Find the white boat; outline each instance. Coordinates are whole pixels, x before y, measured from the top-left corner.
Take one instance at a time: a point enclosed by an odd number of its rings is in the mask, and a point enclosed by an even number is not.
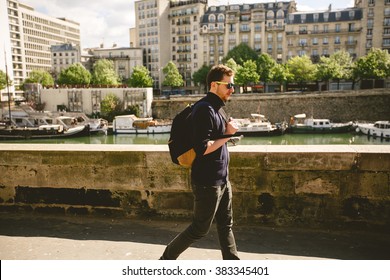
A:
[[[390,122],[388,121],[377,121],[374,123],[358,123],[357,126],[356,130],[358,133],[362,133],[366,135],[374,137],[378,137],[386,139],[390,139]]]
[[[252,113],[250,118],[238,119],[234,119],[238,126],[238,130],[236,133],[237,135],[254,136],[263,136],[282,135],[287,127],[282,124],[273,124],[267,120],[265,116],[260,114]]]
[[[96,134],[100,133],[107,134],[108,128],[108,121],[104,119],[100,118],[98,119],[94,119],[87,117],[85,113],[79,112],[50,112],[49,116],[55,117],[59,117],[63,116],[70,117],[74,118],[74,122],[80,125],[88,125],[90,130],[90,134]]]
[[[351,131],[353,127],[353,122],[343,123],[334,123],[327,119],[316,119],[312,117],[307,118],[305,113],[299,114],[292,117],[291,116],[288,132],[295,133],[345,133]]]
[[[133,115],[123,115],[115,117],[113,123],[113,133],[116,134],[154,134],[169,133],[171,130],[171,123],[165,122],[160,123],[152,118],[139,118],[132,114]]]

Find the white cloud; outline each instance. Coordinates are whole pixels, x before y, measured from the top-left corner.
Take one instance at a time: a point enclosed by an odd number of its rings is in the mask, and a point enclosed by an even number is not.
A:
[[[83,48],[99,46],[103,42],[106,46],[110,46],[115,43],[119,46],[129,46],[129,28],[134,27],[134,1],[122,0],[97,0],[93,1],[79,0],[70,0],[64,1],[54,0],[21,0],[20,2],[30,5],[37,11],[55,17],[63,17],[80,23],[81,37],[81,43]]]

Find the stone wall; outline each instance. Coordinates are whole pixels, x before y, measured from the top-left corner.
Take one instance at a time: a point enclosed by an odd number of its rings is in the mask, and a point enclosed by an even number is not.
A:
[[[226,106],[226,110],[229,115],[236,118],[250,117],[250,113],[260,113],[266,116],[272,122],[287,121],[294,115],[304,113],[309,116],[313,115],[314,118],[326,118],[336,122],[390,120],[390,93],[389,89],[375,89],[371,90],[347,91],[319,92],[292,94],[288,93],[260,94],[234,94]],[[201,96],[192,96],[178,97],[172,96],[171,99],[163,100],[154,100],[152,106],[153,116],[157,118],[168,118],[172,119],[178,112],[188,104],[197,101]]]
[[[87,214],[122,215],[141,217],[158,217],[167,218],[190,217],[192,208],[192,195],[190,189],[190,170],[171,164],[166,145],[84,145],[0,144],[0,211],[28,211],[83,215]],[[242,146],[230,147],[231,155],[230,173],[234,192],[234,208],[236,221],[276,226],[291,226],[325,228],[351,227],[385,229],[390,229],[390,146],[337,146]]]

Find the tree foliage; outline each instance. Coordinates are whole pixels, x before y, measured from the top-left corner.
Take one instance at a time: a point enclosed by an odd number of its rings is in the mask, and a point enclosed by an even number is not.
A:
[[[323,57],[325,56],[320,57],[320,61],[317,65],[317,73],[316,75],[317,79],[329,83],[330,80],[337,80],[338,82],[343,79],[351,79],[352,75],[351,76],[352,62],[352,58],[348,52],[340,51],[333,54],[329,57]],[[328,87],[329,89],[329,84]]]
[[[101,112],[103,117],[109,121],[112,121],[116,115],[120,114],[122,110],[123,105],[119,97],[118,97],[112,93],[106,95],[101,102]]]
[[[223,59],[223,63],[225,63],[230,59],[232,58],[237,64],[242,65],[244,64],[244,62],[249,60],[256,61],[258,56],[258,54],[251,48],[246,44],[245,43],[241,43],[228,52],[228,54]]]
[[[277,63],[276,62],[269,54],[265,53],[264,53],[260,55],[259,54],[257,61],[256,60],[257,66],[257,71],[260,77],[260,79],[264,84],[265,85],[271,81],[272,81],[273,77],[273,73],[275,69]]]
[[[47,87],[55,85],[54,84],[54,80],[50,73],[46,72],[48,71],[40,70],[33,70],[29,75],[29,77],[25,79],[24,83],[40,83],[43,87]]]
[[[152,87],[153,85],[153,80],[147,68],[143,66],[136,66],[133,68],[133,72],[128,81],[128,85],[131,87],[139,87],[137,88]]]
[[[273,71],[273,79],[271,79],[275,82],[278,82],[280,86],[280,91],[283,92],[283,85],[292,80],[292,76],[288,69],[287,64],[276,64]]]
[[[243,85],[244,89],[244,92],[248,91],[246,89],[248,85],[253,85],[258,83],[260,78],[259,74],[257,72],[257,67],[255,61],[249,60],[248,60],[243,63],[243,66],[239,67],[235,76],[235,82],[240,85]]]
[[[361,57],[356,61],[354,69],[354,76],[361,79],[382,79],[386,78],[390,76],[390,54],[385,50],[373,48],[369,52],[366,56]]]
[[[209,70],[210,72],[211,67],[206,65],[203,65],[202,67],[195,72],[194,72],[193,76],[193,80],[196,86],[197,85],[203,86],[205,91],[207,91],[207,77]]]
[[[171,61],[170,60],[164,68],[163,67],[163,72],[165,76],[163,83],[164,86],[177,87],[183,86],[184,85],[184,81],[175,64]]]
[[[58,79],[58,83],[64,85],[89,85],[91,81],[91,73],[87,70],[85,68],[81,63],[71,64],[68,68],[62,70],[60,74]]]
[[[300,86],[302,91],[304,90],[304,86],[307,82],[315,80],[317,67],[313,64],[309,57],[305,55],[302,56],[299,56],[293,57],[288,60],[287,64],[289,71],[291,74],[294,81]]]
[[[0,71],[0,90],[5,89],[7,86],[7,77],[8,79],[8,85],[11,85],[11,81],[10,80],[7,76],[6,73],[1,70]]]
[[[93,67],[91,83],[94,85],[118,85],[120,79],[116,72],[114,67],[114,63],[110,60],[106,59],[99,59],[94,63]]]
[[[225,63],[226,66],[230,68],[235,72],[237,72],[238,68],[239,65],[236,62],[233,58],[229,58],[231,59],[228,59]]]

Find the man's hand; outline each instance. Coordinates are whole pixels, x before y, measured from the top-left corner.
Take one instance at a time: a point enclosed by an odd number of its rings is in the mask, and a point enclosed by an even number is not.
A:
[[[229,122],[227,122],[226,127],[225,135],[226,134],[235,134],[237,131],[239,127],[238,126],[236,122],[231,118],[229,118]]]

